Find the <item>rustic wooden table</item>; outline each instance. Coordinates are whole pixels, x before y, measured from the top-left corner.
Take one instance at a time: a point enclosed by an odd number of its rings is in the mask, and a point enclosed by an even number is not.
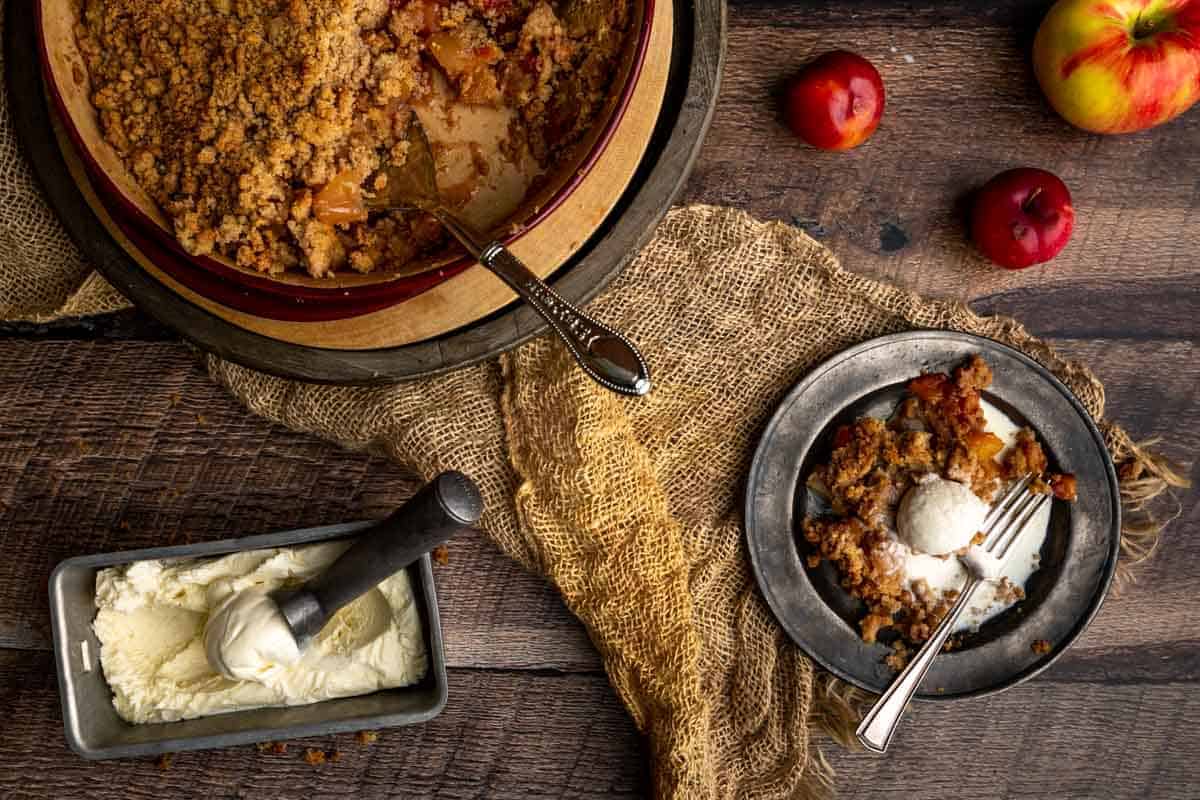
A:
[[[151,762],[86,763],[64,746],[48,633],[46,578],[57,561],[76,554],[188,542],[382,515],[411,491],[411,481],[385,460],[347,452],[264,423],[237,406],[198,369],[195,356],[173,336],[132,313],[83,323],[0,328],[0,765],[0,798],[269,797],[641,797],[648,790],[646,758],[638,736],[613,695],[590,642],[553,593],[479,537],[463,537],[438,572],[451,670],[451,701],[444,715],[421,727],[385,731],[372,747],[347,736],[293,743],[284,754],[261,754],[253,747],[179,755],[167,770]],[[732,0],[725,84],[716,118],[685,200],[737,205],[764,217],[794,222],[831,247],[847,266],[930,294],[963,298],[979,310],[1013,314],[1072,356],[1087,360],[1107,385],[1110,413],[1138,437],[1163,437],[1162,450],[1184,461],[1200,450],[1197,335],[1200,324],[1200,110],[1153,132],[1117,138],[1092,137],[1066,127],[1042,102],[1028,66],[1029,41],[1047,2],[805,2]],[[1180,516],[1134,588],[1109,601],[1082,640],[1048,673],[997,698],[915,708],[888,758],[827,747],[844,798],[933,797],[1193,798],[1200,790],[1200,595],[1194,563],[1200,558],[1200,505],[1184,494]],[[996,171],[1015,165],[1037,165],[1059,173],[1073,190],[1080,223],[1069,249],[1048,268],[1011,273],[986,266],[964,242],[961,206],[964,195]],[[810,57],[837,46],[852,47],[879,64],[889,91],[888,111],[877,137],[858,152],[831,156],[800,146],[779,126],[774,98],[782,79]],[[302,759],[305,746],[341,750],[340,762],[313,768]],[[969,753],[970,767],[948,768]]]

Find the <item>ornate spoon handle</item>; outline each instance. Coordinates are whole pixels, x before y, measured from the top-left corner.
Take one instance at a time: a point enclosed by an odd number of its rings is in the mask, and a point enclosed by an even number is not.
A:
[[[651,390],[651,384],[647,364],[635,346],[622,334],[588,316],[556,293],[523,264],[514,254],[498,242],[485,240],[475,231],[451,214],[441,209],[433,212],[448,230],[486,267],[499,277],[545,319],[566,345],[582,369],[598,383],[615,392],[633,396],[643,396]]]

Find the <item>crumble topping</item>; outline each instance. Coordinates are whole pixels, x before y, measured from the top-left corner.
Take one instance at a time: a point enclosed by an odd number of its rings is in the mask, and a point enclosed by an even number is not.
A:
[[[911,487],[931,474],[966,484],[979,499],[990,503],[1008,482],[1032,472],[1045,490],[1062,500],[1075,499],[1075,479],[1072,475],[1046,474],[1049,461],[1032,431],[1022,429],[1001,462],[1004,441],[987,429],[979,392],[992,382],[991,369],[977,354],[949,374],[926,373],[909,382],[909,393],[888,421],[865,416],[835,431],[829,461],[816,467],[807,481],[812,489],[828,499],[833,515],[805,517],[802,536],[815,548],[806,561],[811,569],[827,559],[837,567],[842,587],[865,603],[868,611],[859,623],[862,640],[873,643],[884,629],[895,629],[906,643],[919,643],[926,640],[957,599],[958,591],[935,591],[921,578],[909,583],[897,559],[891,526],[899,500]],[[995,600],[1008,605],[1024,598],[1024,590],[1005,577],[996,585]],[[902,666],[908,658],[907,645],[900,644],[888,658],[889,665]],[[985,538],[978,532],[970,543],[981,544]]]
[[[313,201],[329,183],[360,184],[389,160],[402,164],[407,144],[403,139],[411,109],[427,104],[441,80],[460,103],[513,108],[508,149],[529,152],[543,171],[589,128],[606,96],[628,23],[627,3],[603,4],[581,0],[353,0],[84,0],[75,35],[92,80],[92,101],[104,136],[141,186],[166,214],[181,245],[192,255],[221,254],[243,266],[270,274],[301,267],[317,278],[347,268],[362,272],[400,266],[445,243],[439,224],[417,212],[319,216]]]

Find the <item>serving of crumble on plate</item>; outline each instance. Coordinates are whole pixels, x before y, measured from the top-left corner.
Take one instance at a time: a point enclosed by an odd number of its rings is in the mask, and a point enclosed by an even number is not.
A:
[[[823,668],[860,688],[881,693],[945,612],[966,578],[958,554],[977,543],[991,501],[1016,479],[1033,473],[1036,490],[1055,495],[1012,551],[1000,580],[981,584],[964,613],[950,649],[935,659],[918,698],[953,699],[1002,691],[1039,672],[1059,657],[1093,618],[1112,580],[1120,543],[1120,505],[1115,472],[1101,433],[1072,393],[1046,369],[1022,353],[989,339],[953,331],[920,330],[886,335],[852,346],[813,368],[785,396],[762,434],[747,480],[745,514],[746,541],[753,572],[765,600],[786,634]]]
[[[808,487],[830,503],[826,513],[812,513],[803,520],[803,536],[814,548],[806,560],[811,569],[828,559],[839,570],[842,587],[865,603],[868,611],[859,623],[863,640],[873,643],[882,629],[893,628],[909,645],[922,643],[956,600],[967,575],[957,557],[984,540],[980,527],[989,503],[1012,482],[1032,472],[1035,491],[1050,492],[1063,501],[1075,500],[1075,477],[1049,471],[1047,458],[1033,430],[1017,426],[1004,412],[980,397],[993,381],[988,363],[976,353],[948,373],[925,373],[908,382],[905,396],[889,419],[864,416],[837,428],[828,460],[818,464],[808,476]],[[1004,576],[979,588],[955,630],[975,630],[1025,597],[1025,582],[1037,568],[1051,515],[1048,508],[1027,523],[1039,533],[1023,536],[1008,561]],[[901,663],[902,644],[892,656],[892,666]]]

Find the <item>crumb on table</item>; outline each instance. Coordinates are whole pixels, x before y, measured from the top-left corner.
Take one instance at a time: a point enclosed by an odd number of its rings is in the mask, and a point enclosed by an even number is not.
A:
[[[1119,479],[1123,482],[1135,480],[1141,478],[1145,470],[1145,466],[1143,462],[1137,459],[1130,459],[1120,464],[1117,469]]]

